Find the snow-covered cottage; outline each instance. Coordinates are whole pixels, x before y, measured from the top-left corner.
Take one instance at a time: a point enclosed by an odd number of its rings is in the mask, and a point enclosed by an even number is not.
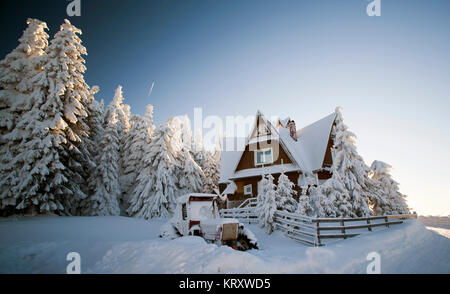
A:
[[[314,174],[321,183],[331,177],[331,168],[333,161],[333,147],[332,128],[336,118],[335,112],[303,128],[297,130],[295,121],[289,118],[272,123],[258,110],[255,121],[249,136],[245,141],[245,149],[240,151],[222,151],[220,178],[219,183],[220,193],[228,195],[228,207],[234,207],[246,199],[256,197],[258,193],[258,186],[263,174],[271,174],[275,179],[275,184],[282,170],[295,185],[294,189],[300,194],[306,172]]]

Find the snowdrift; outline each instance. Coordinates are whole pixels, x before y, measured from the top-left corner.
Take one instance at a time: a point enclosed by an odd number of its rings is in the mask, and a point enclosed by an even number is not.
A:
[[[417,220],[411,220],[402,225],[376,232],[367,233],[351,239],[341,241],[319,248],[307,247],[283,236],[281,232],[277,231],[268,236],[254,224],[249,226],[259,240],[260,250],[240,252],[228,247],[209,244],[199,237],[184,237],[172,240],[158,238],[160,227],[168,220],[162,219],[147,221],[133,218],[119,217],[33,217],[17,219],[0,219],[0,273],[65,273],[67,264],[66,255],[73,250],[81,255],[82,273],[366,273],[366,268],[369,263],[366,259],[368,254],[375,251],[381,255],[381,273],[450,273],[450,239],[427,228]]]

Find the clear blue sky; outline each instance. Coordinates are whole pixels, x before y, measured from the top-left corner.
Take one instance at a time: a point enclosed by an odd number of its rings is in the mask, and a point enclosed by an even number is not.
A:
[[[336,106],[342,106],[345,121],[358,136],[357,147],[368,165],[375,159],[390,163],[394,167],[393,176],[401,185],[401,191],[409,195],[409,204],[421,214],[450,214],[450,120],[448,114],[450,107],[450,0],[382,0],[381,17],[369,17],[366,13],[367,0],[289,0],[273,1],[257,0],[111,1],[82,0],[82,17],[70,17],[71,22],[83,30],[83,44],[88,48],[86,81],[91,85],[99,85],[101,89],[98,97],[110,102],[116,85],[123,84],[126,103],[131,104],[132,112],[142,114],[147,103],[155,106],[155,119],[158,124],[171,116],[187,113],[192,118],[194,107],[202,107],[205,115],[255,115],[257,108],[267,115],[292,116],[300,127],[333,112]],[[1,58],[16,46],[27,17],[35,17],[47,22],[52,36],[66,16],[66,0],[41,1],[3,0],[0,5]],[[149,98],[148,92],[153,80],[156,84]]]

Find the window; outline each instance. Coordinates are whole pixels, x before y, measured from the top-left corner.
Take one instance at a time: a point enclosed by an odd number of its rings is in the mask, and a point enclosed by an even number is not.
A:
[[[257,133],[259,137],[260,136],[269,135],[270,133],[270,131],[268,127],[264,124],[259,124]]]
[[[244,188],[244,195],[252,195],[252,186],[250,183],[249,185],[245,185]]]
[[[268,149],[264,149],[256,151],[255,152],[255,165],[269,164],[273,163],[273,161],[272,148],[266,148]]]

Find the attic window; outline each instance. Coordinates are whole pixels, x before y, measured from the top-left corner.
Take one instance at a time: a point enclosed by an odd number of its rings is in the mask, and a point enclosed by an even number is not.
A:
[[[270,131],[268,127],[264,124],[259,124],[257,133],[259,137],[260,136],[269,135],[270,133]]]
[[[273,157],[272,148],[265,148],[267,149],[263,149],[256,151],[255,152],[255,165],[258,165],[269,164],[273,163]]]

